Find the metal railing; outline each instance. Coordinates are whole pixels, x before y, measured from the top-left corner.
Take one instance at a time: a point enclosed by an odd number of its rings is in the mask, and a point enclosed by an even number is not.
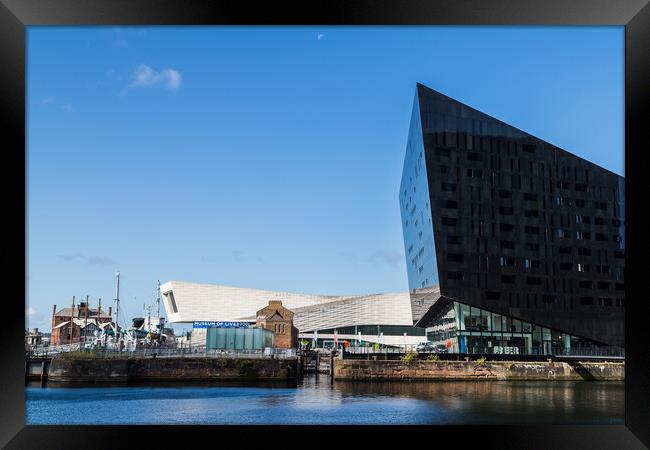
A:
[[[256,359],[288,359],[297,358],[296,349],[276,349],[272,348],[249,350],[241,350],[209,349],[204,346],[180,347],[150,347],[130,349],[126,348],[83,348],[83,345],[73,344],[64,346],[49,347],[31,350],[27,356],[40,357],[46,357],[76,352],[81,356],[103,358],[119,357],[136,358],[200,357]]]
[[[487,356],[504,357],[511,356],[524,357],[528,356],[539,357],[600,357],[620,358],[625,358],[625,350],[617,347],[599,347],[597,348],[588,348],[554,349],[551,354],[535,353],[530,354],[522,353],[507,355],[502,354],[480,353],[454,353],[452,355],[471,356]],[[364,355],[383,355],[387,354],[391,355],[396,354],[402,355],[411,351],[417,351],[415,346],[408,346],[400,348],[393,347],[381,349],[376,349],[369,347],[350,347],[345,350],[345,354]],[[424,351],[417,353],[422,353],[423,355],[436,354],[436,351]],[[438,353],[443,355],[452,353]]]
[[[387,347],[383,349],[375,349],[371,347],[349,347],[345,349],[345,353],[356,354],[368,354],[372,355],[389,354],[402,354],[406,353],[410,351],[416,351],[416,347],[414,344],[413,346],[399,347]]]

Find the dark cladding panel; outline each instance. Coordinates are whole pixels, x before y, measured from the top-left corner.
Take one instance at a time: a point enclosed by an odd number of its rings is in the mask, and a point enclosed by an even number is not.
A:
[[[466,303],[523,319],[611,345],[623,346],[624,288],[624,178],[430,89],[418,84],[416,101],[419,105],[430,211],[435,244],[425,249],[423,260],[437,265],[441,295]],[[409,268],[410,289],[421,289],[423,280],[412,276]],[[405,229],[405,248],[416,242]],[[402,185],[408,172],[405,164]],[[409,141],[414,139],[412,123]],[[430,279],[426,286],[437,283]],[[407,265],[411,259],[407,250]]]

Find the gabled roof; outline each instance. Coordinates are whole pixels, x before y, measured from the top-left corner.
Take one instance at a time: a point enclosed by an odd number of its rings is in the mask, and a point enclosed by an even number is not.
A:
[[[72,315],[75,317],[79,316],[84,317],[86,313],[82,314],[81,313],[78,306],[74,306],[74,310],[70,307],[64,308],[55,313],[55,316],[62,316],[69,317]],[[92,317],[109,318],[110,316],[102,309],[98,312],[98,308],[88,308],[88,318]]]
[[[275,310],[272,314],[268,315],[265,320],[285,320],[281,314],[280,315],[279,311]]]

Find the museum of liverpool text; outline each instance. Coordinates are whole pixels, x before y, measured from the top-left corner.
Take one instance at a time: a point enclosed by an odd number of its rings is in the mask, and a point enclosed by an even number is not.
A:
[[[414,325],[426,329],[428,339],[461,353],[576,354],[610,350],[622,352],[624,345],[624,260],[625,256],[624,207],[624,178],[424,86],[417,84],[399,195],[409,287],[413,309],[421,308]]]

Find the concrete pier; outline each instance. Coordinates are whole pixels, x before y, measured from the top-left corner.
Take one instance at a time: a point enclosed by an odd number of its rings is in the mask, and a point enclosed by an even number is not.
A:
[[[275,380],[297,380],[299,372],[299,358],[288,358],[284,359],[270,358],[184,357],[162,358],[73,358],[57,357],[52,360],[48,375],[48,383],[95,383],[108,382],[123,383],[153,381],[196,381]]]
[[[491,361],[480,364],[476,361],[435,361],[417,360],[408,362],[391,360],[348,360],[334,359],[334,379],[339,380],[367,381],[372,380],[481,380],[578,381],[623,381],[625,377],[625,362],[582,362],[578,361],[548,362]]]

